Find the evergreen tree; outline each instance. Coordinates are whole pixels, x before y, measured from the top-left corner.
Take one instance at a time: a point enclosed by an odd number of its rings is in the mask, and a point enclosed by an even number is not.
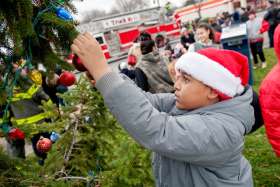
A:
[[[9,95],[13,91],[12,88],[19,82],[20,77],[15,73],[19,73],[19,71],[13,71],[13,65],[17,64],[21,66],[21,69],[28,68],[28,69],[33,68],[37,69],[40,63],[46,68],[48,72],[53,72],[58,64],[64,69],[71,69],[70,65],[64,61],[64,57],[69,54],[70,45],[77,34],[74,23],[69,12],[67,11],[75,12],[76,10],[69,0],[2,0],[0,4],[0,76],[0,105],[5,105]]]
[[[76,10],[69,0],[3,0],[0,4],[0,106],[1,128],[6,136],[9,132],[11,124],[11,115],[10,106],[13,99],[13,95],[27,90],[27,79],[31,77],[23,75],[27,72],[30,74],[41,66],[47,71],[46,73],[51,79],[54,75],[55,68],[59,66],[64,69],[73,69],[70,65],[63,60],[69,53],[70,45],[77,33],[73,19],[70,12],[75,12]]]
[[[47,158],[44,166],[39,166],[34,157],[29,157],[24,161],[18,159],[14,160],[2,155],[7,160],[2,160],[13,165],[7,167],[11,170],[0,170],[0,176],[4,179],[1,185],[5,186],[12,181],[22,186],[93,186],[101,183],[101,186],[112,187],[122,186],[123,187],[146,187],[153,186],[152,176],[150,166],[150,154],[132,140],[121,128],[105,106],[101,96],[82,75],[76,87],[60,96],[64,99],[65,105],[60,108],[60,112],[52,113],[52,123],[34,124],[34,127],[24,128],[25,132],[31,132],[36,125],[37,131],[44,131],[53,130],[61,134],[60,138],[52,147]],[[51,106],[45,106],[45,110],[53,110]],[[18,176],[16,181],[13,181],[13,176]],[[0,153],[0,165],[1,163],[1,151]]]
[[[61,95],[65,104],[58,109],[54,104],[45,103],[43,107],[51,121],[38,124],[26,125],[20,127],[24,132],[27,141],[37,132],[49,132],[54,131],[60,133],[60,139],[53,145],[43,166],[38,165],[37,159],[31,155],[24,160],[9,157],[0,150],[0,186],[101,186],[125,186],[139,187],[144,186],[153,186],[150,167],[150,154],[128,137],[105,106],[102,97],[92,85],[82,76],[74,88]],[[53,78],[57,65],[66,71],[74,68],[63,60],[69,53],[69,47],[77,33],[74,22],[69,12],[75,13],[75,9],[69,0],[1,0],[0,8],[0,95],[1,117],[5,118],[15,89],[24,89],[25,81],[21,74],[23,69],[38,69],[42,65],[46,68],[46,76]],[[5,121],[1,125],[1,132],[7,135],[7,127]],[[16,63],[17,69],[13,69]]]

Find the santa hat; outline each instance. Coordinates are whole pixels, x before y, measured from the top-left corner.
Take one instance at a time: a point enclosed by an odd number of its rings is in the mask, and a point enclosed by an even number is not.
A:
[[[217,91],[221,100],[224,100],[241,94],[244,90],[244,88],[248,83],[249,74],[248,61],[247,57],[237,52],[230,50],[226,50],[210,48],[206,48],[195,52],[188,52],[178,59],[175,66],[176,70],[183,72],[202,82]]]

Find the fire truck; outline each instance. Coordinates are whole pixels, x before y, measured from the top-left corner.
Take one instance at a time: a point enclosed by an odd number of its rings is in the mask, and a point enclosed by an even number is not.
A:
[[[226,12],[232,14],[234,10],[234,7],[241,7],[246,8],[248,4],[249,5],[253,7],[255,7],[261,3],[254,3],[257,5],[253,6],[252,5],[252,0],[204,0],[199,3],[198,3],[181,8],[175,10],[174,15],[176,22],[181,23],[185,23],[196,19],[199,18],[199,10],[200,12],[202,20],[203,18],[212,17],[216,17],[218,13],[219,14]],[[259,0],[262,1],[264,0]]]
[[[111,59],[115,57],[121,56],[127,53],[129,48],[132,46],[133,42],[142,31],[145,31],[149,33],[154,37],[158,34],[161,34],[167,37],[171,40],[179,38],[180,34],[180,29],[178,24],[174,20],[166,19],[165,14],[164,16],[159,7],[154,7],[156,8],[151,8],[132,12],[109,16],[92,20],[88,23],[82,24],[78,26],[78,30],[82,32],[86,31],[91,32],[100,44],[106,58]]]

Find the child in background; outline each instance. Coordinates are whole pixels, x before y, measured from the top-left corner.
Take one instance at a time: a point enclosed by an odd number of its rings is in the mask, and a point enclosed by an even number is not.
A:
[[[151,94],[144,92],[133,84],[110,69],[98,43],[90,34],[86,33],[77,37],[71,47],[74,53],[79,56],[96,81],[96,86],[103,96],[106,104],[110,110],[127,132],[139,143],[154,153],[152,165],[157,186],[180,187],[253,187],[251,167],[249,163],[242,155],[244,143],[244,135],[250,131],[254,122],[253,109],[250,104],[252,97],[252,89],[245,85],[248,81],[248,65],[247,58],[239,53],[233,51],[210,48],[201,50],[197,52],[184,54],[177,62],[175,67],[177,72],[175,86],[175,94]]]
[[[263,36],[260,32],[261,26],[261,20],[257,18],[256,19],[256,14],[254,11],[250,11],[249,14],[249,19],[247,22],[248,37],[249,39],[252,56],[253,56],[254,64],[253,68],[256,69],[258,64],[258,56],[260,57],[261,61],[261,67],[264,68],[267,66],[265,60],[266,62],[263,50],[263,40],[264,42]]]
[[[197,41],[189,46],[188,52],[194,52],[204,48],[211,48],[209,47],[216,48],[220,48],[220,46],[219,45],[214,43],[215,35],[213,28],[208,24],[206,23],[201,23],[197,26],[196,33]]]

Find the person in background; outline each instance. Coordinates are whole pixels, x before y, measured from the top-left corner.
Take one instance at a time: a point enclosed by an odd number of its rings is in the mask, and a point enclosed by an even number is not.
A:
[[[184,26],[181,30],[181,35],[180,40],[181,44],[186,48],[184,49],[188,49],[191,44],[195,42],[194,36],[192,32],[189,32]]]
[[[188,52],[194,52],[204,48],[211,48],[209,47],[216,48],[220,48],[220,46],[214,43],[215,36],[214,32],[212,28],[209,24],[205,23],[201,23],[197,26],[196,33],[196,34],[198,41],[194,43],[189,46]]]
[[[222,32],[222,28],[221,27],[217,22],[218,21],[214,18],[209,18],[208,20],[208,24],[217,32]]]
[[[249,19],[247,22],[248,37],[249,39],[251,52],[253,57],[254,63],[254,64],[253,68],[256,69],[259,63],[258,62],[258,55],[261,61],[261,67],[264,68],[267,66],[265,56],[263,50],[263,40],[264,42],[263,36],[260,32],[261,24],[261,20],[257,18],[256,19],[256,15],[255,11],[250,11],[249,14]]]
[[[175,65],[177,61],[183,54],[187,53],[187,51],[181,43],[177,43],[174,48],[174,52],[172,56],[171,61],[168,65],[168,71],[171,78],[174,83],[175,83],[176,79],[176,76]]]
[[[270,48],[273,48],[274,46],[273,35],[274,37],[274,32],[277,26],[280,22],[280,12],[279,8],[276,7],[275,2],[274,0],[268,0],[268,8],[267,12],[264,16],[263,21],[264,19],[262,27],[261,32],[267,31],[268,30],[269,40]],[[268,23],[269,26],[267,30],[266,28],[265,28]]]
[[[249,13],[251,10],[251,6],[248,5],[246,8],[242,8],[243,10],[243,14],[241,16],[241,21],[242,23],[246,23],[249,19]]]
[[[217,13],[216,17],[218,25],[220,25],[220,26],[224,23],[225,17],[224,19],[224,14],[221,14]]]
[[[145,41],[152,40],[152,36],[147,32],[146,31],[142,31],[139,35],[134,41],[128,52],[128,55],[127,62],[123,62],[119,63],[118,68],[120,72],[120,73],[124,74],[130,78],[130,79],[135,80],[135,68],[137,63],[141,60],[141,55],[142,57],[140,46],[140,42]]]
[[[155,41],[156,47],[162,60],[167,64],[169,64],[170,63],[173,52],[173,50],[170,44],[169,45],[169,41],[167,37],[166,39],[163,35],[159,34],[155,37]]]
[[[159,49],[166,50],[168,50],[172,52],[173,51],[171,45],[169,44],[169,40],[162,35],[163,34],[158,34],[155,38],[156,47]]]
[[[119,72],[125,75],[131,79],[131,80],[135,80],[135,65],[132,66],[127,64],[126,62],[120,62],[118,66]]]
[[[239,7],[234,7],[234,11],[232,15],[232,18],[233,24],[239,24],[241,21],[241,15],[243,14],[243,10]]]
[[[144,41],[140,44],[142,55],[141,61],[136,65],[135,74],[135,81],[138,87],[140,87],[142,90],[147,91],[153,93],[170,93],[174,91],[173,84],[173,83],[168,73],[168,71],[166,63],[162,62],[160,57],[155,47],[155,42],[152,40],[146,40],[148,41]]]
[[[149,32],[143,31],[141,32],[140,33],[137,39],[137,40],[139,43],[143,41],[152,40],[152,38],[151,34],[147,33]]]
[[[222,25],[220,26],[223,28],[228,27],[232,25],[232,20],[230,14],[227,12],[223,12],[224,21]]]
[[[139,35],[133,42],[133,44],[130,48],[128,52],[128,56],[127,61],[128,67],[131,67],[133,69],[132,67],[134,67],[140,59],[141,57],[140,43],[141,41],[152,40],[152,39],[151,35],[147,32],[146,31],[142,31]]]

